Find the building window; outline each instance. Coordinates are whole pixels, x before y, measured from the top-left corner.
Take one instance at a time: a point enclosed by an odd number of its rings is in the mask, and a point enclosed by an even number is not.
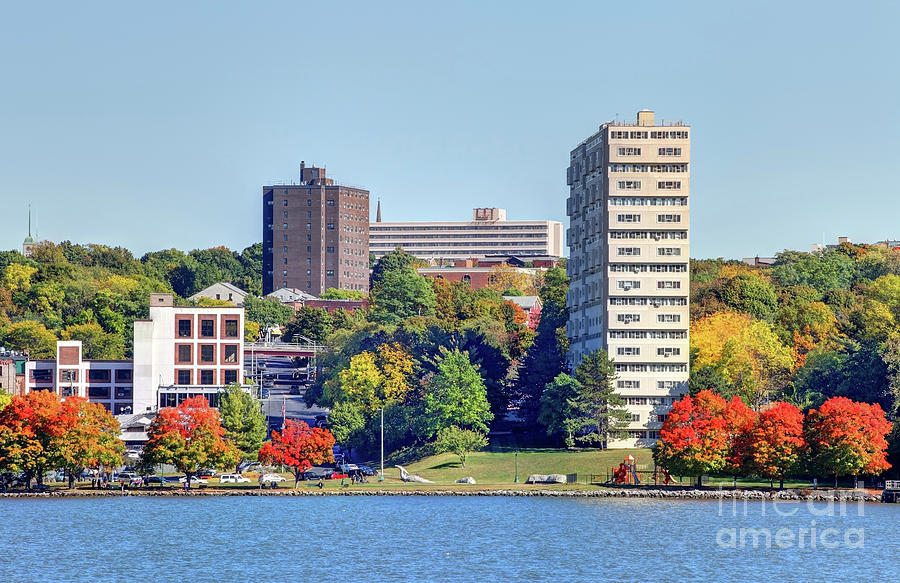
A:
[[[659,223],[680,223],[681,215],[679,214],[661,214],[656,216]]]
[[[133,387],[117,387],[115,393],[116,399],[131,399],[133,395]]]
[[[661,380],[657,382],[657,389],[673,389],[677,388],[680,383],[678,381],[670,380]]]
[[[284,218],[288,218],[288,211],[286,210],[283,211],[283,216]]]
[[[213,319],[206,318],[200,320],[201,327],[200,336],[203,338],[215,338],[215,328]]]
[[[87,376],[88,382],[101,382],[106,383],[110,382],[111,378],[111,371],[108,369],[99,369],[97,370],[91,369],[87,371]]]
[[[224,370],[224,378],[225,384],[237,383],[237,370]]]
[[[617,280],[617,289],[619,289],[627,291],[633,289],[640,289],[641,285],[641,281],[637,280]]]
[[[231,364],[236,364],[238,361],[238,345],[229,344],[224,346],[224,363]]]
[[[288,241],[288,236],[289,235],[285,234],[283,236],[283,241],[286,242]]]
[[[641,248],[624,247],[620,247],[616,249],[619,256],[641,256]]]
[[[287,276],[288,274],[287,270],[283,270],[283,276]]]
[[[192,346],[187,344],[178,344],[177,347],[177,364],[192,364]]]
[[[89,398],[98,399],[110,399],[110,389],[108,386],[100,387],[95,387],[93,386],[88,388],[88,394]]]
[[[681,256],[681,248],[674,248],[662,247],[657,249],[657,254],[660,256]]]
[[[283,258],[283,264],[286,265],[288,264],[288,260],[287,258]]]
[[[620,214],[616,216],[618,222],[629,223],[639,223],[641,220],[641,216],[638,214]]]
[[[287,223],[283,223],[283,228],[284,230],[288,229],[288,225]]]
[[[308,211],[307,214],[307,218],[311,218],[312,214],[311,211]]]
[[[311,236],[309,233],[307,236],[307,241],[310,242],[311,242]]]
[[[210,370],[200,370],[200,385],[214,385],[214,371]]]
[[[327,206],[335,206],[335,201],[333,200],[328,200],[327,202]]]
[[[632,413],[631,412],[630,417],[631,422],[640,422],[640,414],[636,413]]]
[[[176,372],[177,380],[177,384],[182,385],[190,385],[192,381],[191,376],[191,370],[177,370]]]
[[[311,206],[312,202],[310,199],[307,199],[307,205],[308,207]]]
[[[624,323],[640,322],[640,314],[632,313],[619,313],[616,318],[617,322]]]
[[[309,276],[311,276],[311,269],[307,269],[306,271],[306,275]]]
[[[640,380],[617,380],[617,389],[640,389]]]
[[[641,181],[618,181],[617,184],[619,190],[639,190],[641,187]]]
[[[680,355],[680,348],[672,347],[661,347],[657,349],[657,355],[666,357],[671,356],[676,356]]]
[[[335,273],[335,271],[333,270],[326,270],[326,276],[329,277],[333,277]]]
[[[283,201],[283,206],[286,207],[288,206],[288,201],[289,200],[285,199]]]
[[[677,190],[681,189],[681,181],[657,181],[657,189],[662,190]]]
[[[640,347],[617,347],[617,356],[640,356]]]
[[[618,155],[623,156],[632,156],[637,155],[637,156],[641,155],[641,148],[637,147],[638,148],[632,147],[618,147]]]
[[[129,369],[121,369],[115,371],[115,379],[117,383],[122,382],[131,382],[133,378],[133,371]]]
[[[215,345],[208,344],[200,345],[200,363],[207,364],[211,364],[215,363]]]
[[[659,323],[679,323],[681,320],[681,316],[678,314],[658,314],[657,319]]]
[[[327,253],[333,253],[335,252],[335,248],[332,246],[330,246],[326,248]]]
[[[307,265],[311,265],[311,258],[307,257],[306,259],[306,263]]]
[[[334,227],[334,223],[328,223],[326,228],[328,229],[326,230],[334,230],[335,226]]]
[[[657,281],[657,289],[681,289],[681,281],[671,281],[665,280],[667,281]]]
[[[192,336],[192,332],[191,327],[192,321],[189,319],[179,319],[177,325],[178,336],[183,338]]]
[[[682,148],[674,148],[670,147],[662,148],[662,147],[658,149],[658,156],[681,156]]]
[[[308,289],[311,288],[311,283],[312,282],[308,281],[306,282],[306,286]]]
[[[307,223],[306,225],[306,229],[309,230],[311,230],[311,223]]]
[[[238,338],[238,320],[234,319],[227,319],[225,322],[225,338]]]

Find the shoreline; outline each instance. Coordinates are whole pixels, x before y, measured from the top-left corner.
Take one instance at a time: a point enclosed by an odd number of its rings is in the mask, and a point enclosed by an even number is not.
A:
[[[394,489],[296,490],[292,489],[274,490],[249,489],[245,490],[229,489],[204,489],[186,491],[180,489],[154,490],[61,490],[50,492],[12,492],[0,493],[0,499],[16,499],[124,497],[224,497],[243,496],[314,497],[337,496],[395,496],[534,497],[569,498],[703,500],[715,501],[723,500],[798,502],[855,502],[882,503],[880,496],[864,490],[787,490],[775,491],[758,490],[678,489],[647,489],[605,488],[596,490],[483,488],[470,490],[452,489]]]

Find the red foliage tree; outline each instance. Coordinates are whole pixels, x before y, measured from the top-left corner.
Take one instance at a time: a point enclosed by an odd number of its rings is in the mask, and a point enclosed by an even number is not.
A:
[[[75,476],[86,468],[113,467],[120,464],[125,451],[124,442],[119,438],[120,428],[118,421],[105,407],[98,403],[92,403],[87,399],[80,397],[68,397],[62,403],[62,417],[67,431],[61,436],[60,453],[60,466],[68,471],[69,488],[73,488]]]
[[[189,488],[191,477],[200,469],[209,467],[222,468],[235,465],[240,458],[240,454],[234,445],[224,439],[225,431],[221,424],[218,411],[210,407],[205,397],[197,396],[185,400],[176,407],[162,408],[148,429],[148,440],[144,448],[144,456],[152,463],[170,463],[185,475],[186,483]]]
[[[727,403],[722,413],[725,420],[725,430],[727,435],[728,451],[727,462],[724,469],[734,477],[745,474],[745,467],[747,452],[747,437],[757,421],[758,414],[750,408],[738,397],[734,396],[731,401]]]
[[[290,467],[294,475],[296,488],[301,474],[312,466],[333,461],[333,447],[336,440],[329,430],[317,427],[311,428],[303,421],[296,421],[288,419],[282,432],[273,431],[271,441],[264,444],[259,453],[260,462],[271,464],[282,464]]]
[[[742,457],[749,473],[771,479],[779,478],[779,488],[784,488],[784,476],[799,467],[806,442],[803,436],[804,414],[796,407],[788,403],[776,402],[773,407],[760,413],[755,423],[740,441],[744,444]]]
[[[46,471],[55,467],[60,461],[60,446],[62,438],[75,422],[75,417],[64,411],[59,395],[48,391],[33,391],[23,396],[14,396],[9,404],[0,413],[0,468],[6,471],[23,472],[30,483],[31,478],[36,478],[38,486],[42,485],[43,475]]]
[[[886,436],[891,430],[891,424],[886,419],[880,405],[856,402],[844,397],[829,398],[818,410],[813,409],[808,413],[804,429],[811,464],[813,468],[835,476],[835,488],[839,476],[848,475],[856,477],[860,474],[878,474],[891,467],[886,458],[887,443]]]
[[[727,468],[729,458],[731,437],[726,416],[727,403],[721,396],[708,390],[700,391],[694,398],[687,396],[675,403],[666,418],[653,452],[655,462],[673,473],[684,475],[697,476],[697,485],[702,486],[702,474],[720,472]]]

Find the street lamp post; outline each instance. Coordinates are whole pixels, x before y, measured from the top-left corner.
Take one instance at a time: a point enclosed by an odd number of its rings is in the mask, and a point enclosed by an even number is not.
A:
[[[384,482],[384,409],[385,408],[381,407],[381,427],[380,442],[381,450],[380,467],[380,471],[379,482]]]
[[[514,453],[515,457],[514,456],[515,462],[515,476],[514,483],[518,484],[519,483],[518,470],[518,449],[516,449]]]

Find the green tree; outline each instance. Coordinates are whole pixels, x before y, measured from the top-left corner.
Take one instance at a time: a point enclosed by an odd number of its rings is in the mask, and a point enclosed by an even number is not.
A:
[[[576,416],[572,405],[582,390],[582,386],[576,379],[565,373],[560,373],[554,380],[547,384],[540,398],[540,407],[537,421],[545,427],[548,435],[561,437],[567,448],[574,447],[577,427],[573,421]]]
[[[10,349],[18,351],[28,351],[31,359],[55,358],[57,337],[41,323],[30,320],[16,322],[7,327],[3,336],[3,344]]]
[[[383,256],[376,261],[372,269],[372,282],[374,287],[381,282],[385,274],[389,272],[402,270],[406,268],[413,267],[426,266],[425,262],[407,253],[398,247],[397,249]]]
[[[245,316],[246,320],[258,323],[264,329],[271,327],[278,327],[286,325],[294,315],[292,308],[273,298],[259,298],[249,295],[244,298]]]
[[[748,313],[759,319],[771,320],[774,314],[776,306],[776,296],[774,286],[762,278],[747,274],[739,274],[723,284],[721,291],[721,296],[726,305],[736,310]]]
[[[423,398],[425,421],[429,438],[444,428],[452,425],[478,430],[486,433],[488,429],[487,425],[493,418],[487,398],[485,385],[482,376],[470,361],[468,353],[454,349],[448,351],[444,349],[442,357],[437,364],[437,372],[428,382],[428,386]]]
[[[573,421],[575,426],[576,440],[591,444],[598,444],[602,447],[610,439],[620,435],[630,420],[630,415],[622,398],[615,392],[613,383],[616,376],[614,363],[609,358],[605,350],[599,349],[586,355],[576,368],[574,376],[581,386],[578,395],[569,401],[574,415]]]
[[[417,274],[414,269],[407,267],[386,272],[373,289],[372,296],[374,305],[373,316],[377,321],[392,323],[415,316],[430,316],[435,314],[436,298],[433,288],[426,278]]]
[[[366,293],[358,290],[351,290],[332,288],[328,288],[318,296],[321,299],[336,300],[361,300],[366,299],[367,295]]]
[[[485,434],[451,425],[443,428],[438,431],[434,445],[435,453],[451,452],[459,457],[462,469],[466,467],[466,460],[469,453],[479,450],[487,446],[488,440]]]
[[[304,306],[297,311],[293,318],[286,326],[284,336],[284,340],[289,342],[299,335],[310,339],[319,344],[324,343],[325,340],[332,331],[332,318],[326,309]]]
[[[823,293],[834,288],[848,289],[853,279],[855,268],[854,262],[847,255],[835,250],[814,253],[786,252],[778,254],[776,262],[771,270],[776,281],[783,286],[800,285],[810,286]]]
[[[81,340],[85,359],[123,359],[125,355],[125,346],[124,339],[120,334],[106,333],[99,324],[88,323],[86,324],[68,326],[61,334],[63,340]]]
[[[350,402],[338,402],[331,410],[328,416],[328,427],[337,442],[352,453],[352,449],[355,445],[357,440],[357,435],[365,426],[365,419],[362,412],[358,406]]]
[[[267,430],[265,417],[261,411],[260,404],[252,395],[242,389],[240,383],[233,383],[226,386],[224,392],[220,394],[219,412],[222,426],[225,430],[225,440],[233,444],[241,454],[237,464],[236,471],[242,461],[256,461],[259,450],[265,439]]]

